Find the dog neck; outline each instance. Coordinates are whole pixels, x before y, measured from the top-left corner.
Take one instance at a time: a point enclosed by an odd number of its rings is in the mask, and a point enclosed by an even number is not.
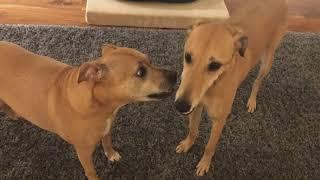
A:
[[[108,103],[108,104],[103,101],[99,101],[98,97],[94,96],[95,82],[84,82],[78,83],[77,78],[78,68],[69,68],[60,76],[63,76],[59,80],[61,95],[64,100],[71,108],[75,112],[80,115],[85,116],[90,116],[94,115],[95,117],[100,116],[103,118],[113,113],[115,109],[119,108],[123,104],[116,102]]]
[[[111,88],[113,87],[110,86],[102,85],[98,83],[97,83],[93,86],[92,93],[92,98],[100,108],[104,111],[108,111],[111,109],[117,109],[122,106],[126,104],[130,103],[129,100],[118,95],[118,91]]]

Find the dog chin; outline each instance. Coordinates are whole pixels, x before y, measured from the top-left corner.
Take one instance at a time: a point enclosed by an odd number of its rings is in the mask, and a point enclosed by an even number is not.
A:
[[[158,100],[163,99],[169,97],[172,93],[174,91],[165,91],[167,92],[163,92],[150,94],[147,96],[148,98],[154,100]]]
[[[190,111],[182,113],[183,115],[187,115],[191,114],[194,110],[196,108],[192,108]]]

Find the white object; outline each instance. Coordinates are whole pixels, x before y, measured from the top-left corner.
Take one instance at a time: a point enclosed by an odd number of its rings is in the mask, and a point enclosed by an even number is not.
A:
[[[172,28],[185,28],[198,22],[219,19],[225,19],[230,16],[223,0],[200,0],[190,3],[182,3],[178,4],[154,2],[136,2],[124,0],[87,0],[86,15],[86,19],[87,23],[97,25],[127,26],[142,27]]]

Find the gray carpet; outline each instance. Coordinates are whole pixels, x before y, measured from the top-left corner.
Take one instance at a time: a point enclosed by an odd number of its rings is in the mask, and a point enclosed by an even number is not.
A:
[[[316,179],[320,177],[320,48],[320,33],[288,33],[277,52],[275,63],[258,96],[258,110],[253,114],[246,113],[246,104],[257,69],[253,71],[239,89],[231,114],[221,137],[213,162],[214,166],[204,179],[244,179]],[[161,102],[157,102],[134,104],[124,107],[118,115],[113,131],[114,147],[119,150],[123,158],[119,163],[109,163],[103,154],[100,144],[94,155],[94,161],[99,176],[103,179],[131,179],[135,177],[139,179],[195,179],[195,167],[200,159],[209,135],[211,123],[204,114],[200,129],[200,136],[188,154],[184,155],[175,155],[175,148],[178,143],[187,133],[187,124],[184,117],[175,111],[173,105],[173,97]],[[0,25],[0,39],[16,43],[36,53],[49,56],[70,64],[77,65],[91,58],[99,56],[101,43],[107,42],[138,49],[150,55],[154,63],[181,71],[182,48],[186,32],[178,30],[159,30],[115,28],[75,28],[36,26],[14,26]],[[42,130],[23,120],[15,121],[9,121],[4,114],[0,114],[0,179],[84,179],[84,173],[72,147],[57,136]]]

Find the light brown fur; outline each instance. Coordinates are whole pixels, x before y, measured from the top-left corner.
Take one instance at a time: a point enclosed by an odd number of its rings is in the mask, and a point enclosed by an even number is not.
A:
[[[189,134],[176,148],[177,153],[187,152],[190,149],[198,135],[198,127],[202,111],[204,107],[213,121],[210,138],[203,155],[197,166],[197,170],[196,174],[201,176],[208,172],[218,141],[232,107],[233,101],[238,87],[245,78],[252,68],[256,66],[260,60],[261,64],[259,74],[253,85],[251,94],[247,104],[249,112],[253,112],[256,108],[256,99],[259,88],[263,79],[269,73],[274,57],[275,51],[286,31],[287,23],[287,4],[285,0],[273,0],[259,1],[251,0],[229,18],[227,21],[206,23],[195,26],[190,33],[185,45],[185,53],[191,54],[192,59],[191,63],[184,63],[184,67],[182,75],[182,81],[176,95],[176,108],[185,114],[189,114]],[[214,71],[208,71],[208,65],[212,62],[218,63],[222,65]]]
[[[102,57],[77,67],[73,67],[62,63],[48,57],[36,55],[14,44],[6,42],[0,42],[0,108],[12,116],[19,116],[44,129],[57,134],[74,146],[80,161],[84,169],[86,176],[90,179],[98,179],[92,160],[92,154],[95,149],[97,143],[101,140],[106,155],[110,161],[117,161],[122,157],[112,147],[111,134],[110,130],[114,119],[119,108],[124,105],[132,102],[141,101],[148,101],[162,98],[169,95],[176,80],[176,73],[155,67],[151,65],[146,55],[133,49],[117,47],[112,45],[105,45],[102,49]],[[147,73],[141,73],[142,66]]]

